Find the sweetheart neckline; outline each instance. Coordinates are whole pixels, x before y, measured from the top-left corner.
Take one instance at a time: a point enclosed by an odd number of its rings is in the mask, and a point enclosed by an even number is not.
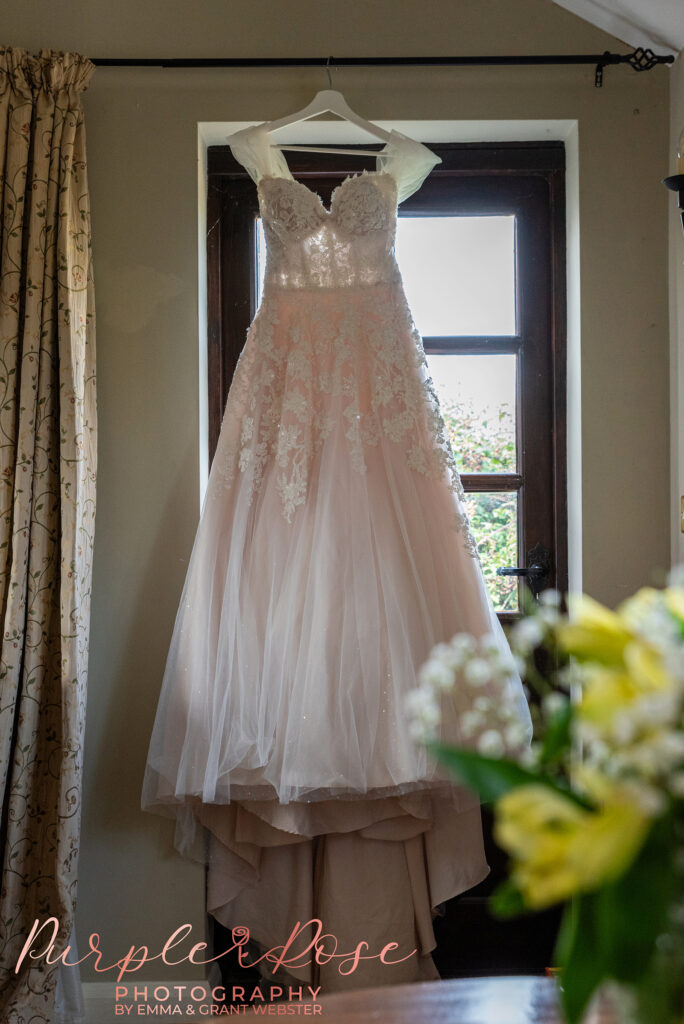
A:
[[[258,190],[262,180],[277,180],[291,182],[302,189],[317,200],[321,210],[327,217],[331,217],[333,212],[334,202],[336,193],[345,185],[349,182],[364,177],[391,177],[394,181],[394,177],[391,172],[376,170],[370,171],[363,169],[362,171],[348,175],[339,182],[332,191],[330,199],[330,206],[326,207],[319,193],[307,186],[304,182],[300,181],[292,176],[288,177],[284,175],[262,175],[257,184]]]
[[[266,178],[278,180],[292,181],[317,199],[321,209],[326,216],[331,217],[336,192],[349,181],[362,176],[393,176],[387,171],[380,170],[377,165],[381,156],[385,155],[390,146],[393,137],[403,134],[392,128],[389,133],[389,137],[382,148],[376,153],[376,169],[370,171],[366,169],[347,175],[332,191],[330,201],[330,207],[326,207],[320,195],[316,192],[294,177],[284,154],[279,150],[283,165],[287,170],[287,175],[262,175],[262,178]],[[264,122],[253,127],[253,130],[267,136],[270,131],[270,122]]]

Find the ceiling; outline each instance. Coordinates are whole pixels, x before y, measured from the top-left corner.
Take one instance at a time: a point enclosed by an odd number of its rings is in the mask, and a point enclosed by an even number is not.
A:
[[[650,48],[657,53],[677,53],[684,48],[684,0],[553,0],[560,6],[634,47],[641,46]]]

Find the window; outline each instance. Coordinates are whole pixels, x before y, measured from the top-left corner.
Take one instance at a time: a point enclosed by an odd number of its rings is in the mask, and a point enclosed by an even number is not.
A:
[[[400,205],[396,250],[406,292],[425,350],[467,496],[467,506],[495,607],[505,622],[518,614],[524,577],[498,574],[500,569],[533,569],[526,581],[533,585],[567,587],[565,468],[564,219],[564,149],[560,143],[482,145],[428,144],[443,159],[418,192]],[[264,251],[255,186],[225,146],[209,150],[209,202],[208,219],[210,455],[214,450],[231,377],[248,327],[260,301]],[[347,175],[373,163],[367,158],[289,152],[290,169],[329,204],[332,189]],[[540,566],[544,576],[533,575]]]

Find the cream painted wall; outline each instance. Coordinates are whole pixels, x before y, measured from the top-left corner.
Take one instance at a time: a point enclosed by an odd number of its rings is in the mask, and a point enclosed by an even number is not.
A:
[[[684,238],[675,195],[670,193],[669,233],[670,237],[670,305],[671,327],[671,426],[672,448],[672,563],[684,562],[684,533],[681,528],[682,521],[681,498],[684,494]],[[676,173],[676,156],[679,140],[684,128],[684,57],[680,56],[671,71],[669,173]]]
[[[169,639],[198,517],[197,122],[272,119],[302,106],[326,80],[320,71],[99,70],[85,96],[97,290],[100,460],[79,912],[79,943],[96,929],[106,950],[118,956],[133,943],[155,946],[183,921],[203,930],[203,871],[174,855],[169,822],[139,812],[139,795],[145,756]],[[490,69],[362,69],[333,73],[334,84],[361,113],[375,119],[577,119],[579,123],[581,278],[584,587],[592,594],[613,604],[668,564],[668,422],[667,197],[660,181],[667,171],[668,71],[637,75],[627,68],[607,69],[603,91],[594,90],[592,68]],[[94,0],[46,5],[42,0],[18,0],[3,12],[3,42],[35,50],[41,46],[77,50],[92,56],[407,54],[601,51],[624,46],[546,0],[288,0],[193,0]],[[145,977],[167,976],[154,962]]]

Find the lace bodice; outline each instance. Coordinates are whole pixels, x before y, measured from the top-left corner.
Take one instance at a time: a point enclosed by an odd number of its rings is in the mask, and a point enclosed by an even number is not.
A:
[[[325,207],[321,198],[304,184],[294,179],[281,152],[270,145],[267,122],[233,134],[229,140],[233,154],[256,181],[267,249],[264,288],[341,288],[399,282],[400,276],[394,253],[397,205],[420,187],[430,170],[441,160],[424,145],[394,130],[377,157],[377,170],[348,176],[333,192],[330,208]]]

